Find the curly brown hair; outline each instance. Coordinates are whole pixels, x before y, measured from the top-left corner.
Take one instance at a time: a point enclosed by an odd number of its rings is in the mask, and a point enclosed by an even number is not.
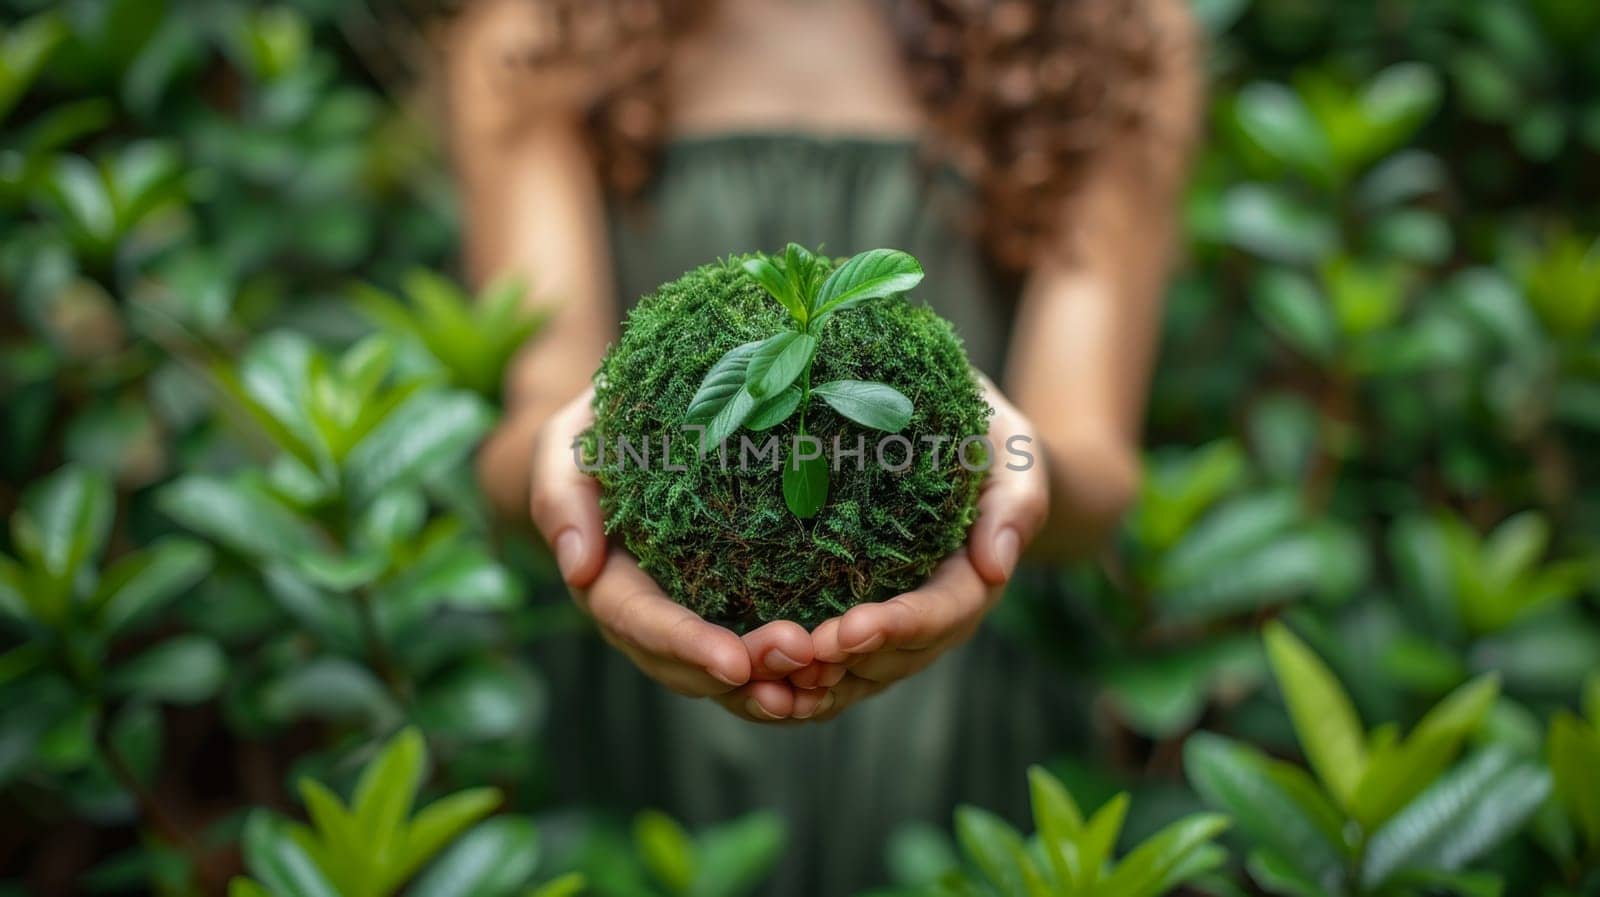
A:
[[[1178,0],[880,0],[894,29],[913,85],[931,119],[930,159],[953,166],[977,186],[982,201],[977,230],[995,261],[1017,269],[1032,263],[1058,234],[1062,207],[1078,188],[1097,153],[1139,147],[1167,148],[1188,140],[1189,127],[1154,109],[1154,84],[1178,67],[1193,67],[1196,43],[1191,22]],[[663,74],[677,39],[691,31],[717,0],[523,0],[556,36],[535,48],[509,54],[501,63],[535,70],[557,61],[578,64],[600,74],[601,87],[589,105],[588,125],[604,184],[620,195],[632,194],[648,181],[671,118]]]

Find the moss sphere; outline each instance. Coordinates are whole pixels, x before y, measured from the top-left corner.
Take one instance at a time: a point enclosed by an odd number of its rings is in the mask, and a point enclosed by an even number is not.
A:
[[[816,517],[803,521],[787,508],[782,493],[782,473],[766,458],[750,455],[741,468],[741,435],[758,447],[775,434],[786,458],[800,415],[760,434],[742,430],[727,441],[726,458],[714,449],[701,458],[696,437],[680,428],[691,398],[710,367],[737,345],[771,336],[787,326],[787,313],[732,259],[697,268],[642,299],[630,313],[595,377],[595,426],[585,435],[588,458],[601,485],[607,530],[619,538],[670,597],[707,619],[741,631],[781,618],[810,627],[861,602],[884,600],[919,586],[942,559],[960,546],[974,517],[985,458],[977,442],[969,445],[962,464],[956,449],[965,437],[986,434],[991,411],[952,326],[926,306],[902,297],[879,298],[836,314],[822,325],[810,383],[841,379],[881,381],[910,397],[915,413],[900,435],[913,447],[906,467],[906,445],[896,440],[883,445],[888,466],[878,464],[877,447],[887,434],[858,426],[813,396],[806,407],[806,431],[821,439],[832,470],[827,503]],[[833,439],[845,450],[857,448],[859,436],[866,440],[862,469],[852,457],[834,458]],[[631,452],[618,452],[618,437],[628,438]]]

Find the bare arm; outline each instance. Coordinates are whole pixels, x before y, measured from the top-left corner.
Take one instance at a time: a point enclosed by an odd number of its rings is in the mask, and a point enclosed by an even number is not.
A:
[[[530,71],[507,65],[507,56],[539,45],[544,25],[529,12],[535,5],[503,0],[479,0],[453,25],[446,70],[452,151],[461,189],[465,226],[465,253],[470,278],[479,283],[506,274],[518,275],[528,287],[527,305],[551,313],[545,329],[517,356],[507,374],[504,420],[479,453],[479,478],[494,506],[509,517],[527,518],[530,460],[535,431],[556,408],[584,390],[614,330],[615,312],[603,219],[603,199],[578,118],[585,86],[577,73],[556,69]]]
[[[1009,396],[1039,429],[1051,482],[1051,518],[1038,541],[1042,553],[1081,552],[1096,547],[1135,496],[1139,477],[1139,433],[1158,336],[1162,294],[1177,253],[1177,210],[1183,178],[1202,103],[1194,24],[1178,3],[1166,3],[1160,11],[1176,48],[1151,86],[1146,106],[1153,118],[1148,129],[1121,137],[1123,144],[1108,147],[1065,213],[1065,251],[1041,261],[1027,282],[1015,328],[1006,380]]]

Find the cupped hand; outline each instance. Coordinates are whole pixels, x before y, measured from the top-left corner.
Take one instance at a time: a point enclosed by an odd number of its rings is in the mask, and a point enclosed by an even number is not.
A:
[[[712,624],[667,597],[627,551],[608,546],[602,524],[599,484],[578,466],[573,443],[592,421],[592,390],[587,390],[547,418],[534,440],[530,495],[532,520],[554,552],[558,568],[579,605],[591,615],[606,641],[626,655],[642,672],[682,695],[713,698],[733,714],[757,722],[803,719],[830,711],[834,699],[826,688],[797,686],[785,677],[813,664],[812,636],[796,623],[780,621],[767,624],[741,637],[725,627]]]
[[[977,517],[964,547],[943,561],[923,586],[883,602],[861,604],[819,625],[812,634],[813,663],[790,675],[790,682],[802,690],[828,688],[829,704],[812,715],[824,720],[928,666],[946,651],[970,638],[1002,593],[1023,550],[1043,526],[1049,512],[1049,482],[1033,426],[988,380],[983,380],[988,400],[996,411],[988,429],[993,461],[980,492]],[[1007,450],[1009,446],[1033,455],[1031,463]]]

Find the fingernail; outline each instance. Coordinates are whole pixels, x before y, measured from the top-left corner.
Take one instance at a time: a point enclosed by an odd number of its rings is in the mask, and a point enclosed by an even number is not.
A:
[[[876,632],[865,639],[853,645],[842,645],[843,650],[850,653],[863,653],[873,651],[879,647],[884,643],[885,637],[882,632]]]
[[[581,561],[582,547],[582,539],[578,532],[572,529],[567,529],[557,536],[554,546],[556,563],[564,580],[570,580],[575,570]]]
[[[772,720],[780,719],[780,717],[772,713],[762,706],[754,697],[746,699],[745,706],[747,713],[759,719]]]
[[[779,649],[774,648],[765,655],[765,664],[769,670],[780,675],[786,675],[805,666],[803,663],[787,655]]]
[[[1016,530],[1006,526],[995,536],[994,549],[997,560],[1005,577],[1009,579],[1017,563],[1020,550],[1020,537]]]
[[[713,667],[707,667],[706,670],[709,675],[721,682],[731,687],[739,687],[744,683],[736,681],[719,670]]]
[[[824,714],[832,708],[836,702],[836,694],[830,690],[807,718]]]

